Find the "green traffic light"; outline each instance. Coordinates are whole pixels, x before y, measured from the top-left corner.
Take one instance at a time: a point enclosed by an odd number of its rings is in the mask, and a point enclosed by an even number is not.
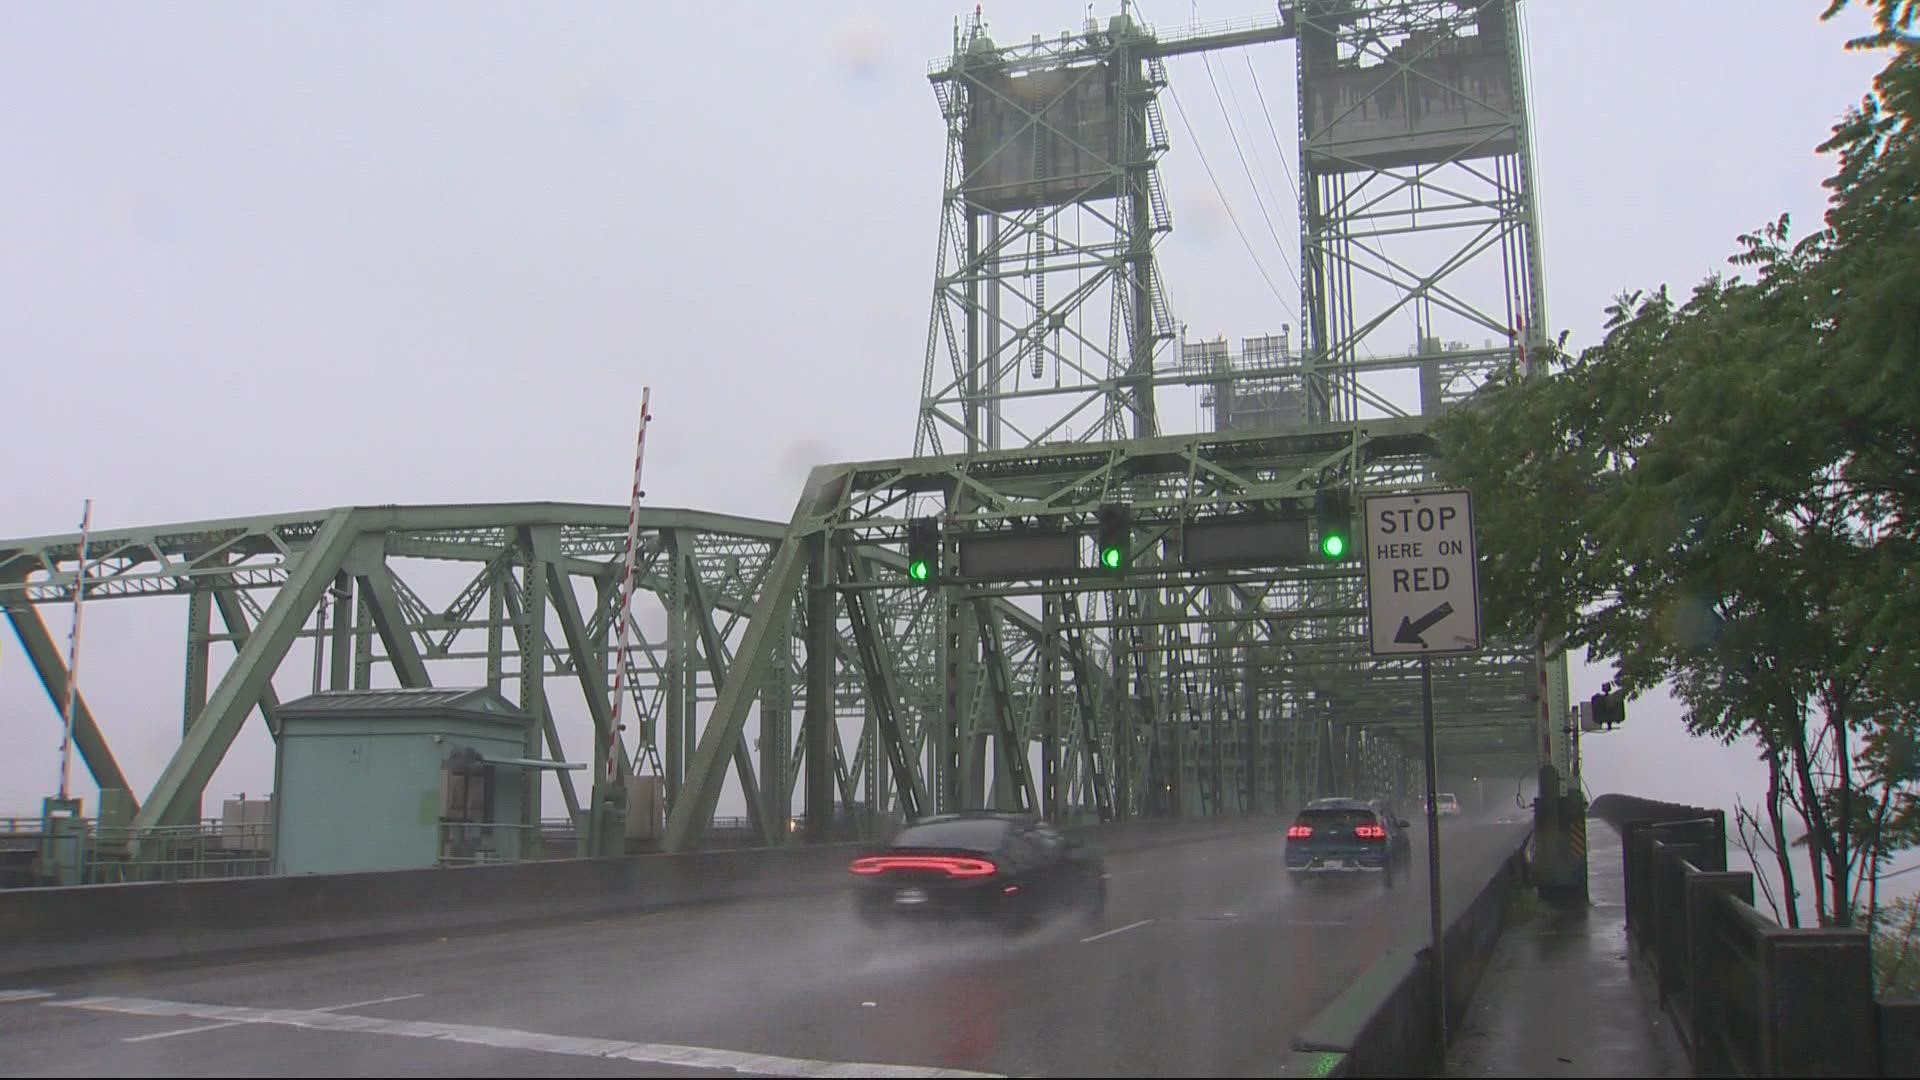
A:
[[[909,563],[908,572],[910,579],[923,582],[930,578],[930,567],[928,562],[924,560],[915,560]]]
[[[1101,564],[1108,569],[1119,569],[1123,560],[1123,552],[1118,547],[1106,547],[1101,550],[1100,556]]]
[[[1344,556],[1347,546],[1346,538],[1338,533],[1332,533],[1323,537],[1321,543],[1322,552],[1327,558],[1338,559]]]

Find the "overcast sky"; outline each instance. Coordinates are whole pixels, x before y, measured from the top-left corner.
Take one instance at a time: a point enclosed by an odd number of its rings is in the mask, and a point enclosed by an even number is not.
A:
[[[784,519],[809,464],[911,452],[938,221],[945,134],[924,72],[949,46],[958,4],[896,0],[850,4],[354,3],[300,5],[11,3],[0,7],[0,297],[10,469],[0,537],[70,531],[90,495],[101,529],[362,503],[624,499],[640,385],[654,388],[648,500]],[[1531,97],[1551,322],[1579,345],[1596,341],[1605,302],[1627,287],[1691,283],[1723,265],[1736,237],[1785,211],[1814,224],[1830,165],[1813,151],[1880,64],[1839,46],[1863,21],[1821,25],[1822,0],[1528,0]],[[178,734],[184,602],[91,604],[81,678],[124,766],[144,793]],[[1177,223],[1161,252],[1179,316],[1205,335],[1252,336],[1290,321],[1231,228],[1181,121],[1170,116],[1175,145],[1164,167]],[[1636,702],[1627,730],[1587,742],[1588,786],[1726,805],[1756,784],[1750,753],[1688,740],[1669,701]],[[0,762],[0,812],[33,810],[57,780],[58,720],[10,636],[0,643],[0,715],[15,751]],[[1258,76],[1284,147],[1258,119],[1236,129],[1261,178],[1295,157],[1292,45],[1279,43],[1214,65],[1243,118]],[[1243,225],[1259,215],[1204,70],[1185,58],[1169,64],[1194,132]],[[1084,2],[988,3],[988,23],[1002,42],[1080,25]],[[270,745],[251,729],[209,788],[211,798],[270,786]],[[1266,192],[1283,245],[1261,225],[1248,236],[1272,275],[1298,258],[1294,201]],[[1269,13],[1260,3],[1153,2],[1142,9],[1161,28]],[[1580,670],[1575,694],[1591,693],[1602,674]]]

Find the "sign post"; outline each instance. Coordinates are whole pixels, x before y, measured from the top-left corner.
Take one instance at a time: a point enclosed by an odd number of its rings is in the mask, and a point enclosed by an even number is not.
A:
[[[1364,501],[1370,647],[1375,658],[1420,658],[1424,743],[1431,950],[1435,991],[1435,1026],[1442,1061],[1447,1041],[1446,979],[1437,802],[1437,775],[1430,658],[1476,652],[1482,643],[1470,495],[1465,489],[1368,495]]]

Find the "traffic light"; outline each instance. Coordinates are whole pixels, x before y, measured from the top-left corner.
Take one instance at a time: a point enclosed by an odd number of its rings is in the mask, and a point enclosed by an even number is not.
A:
[[[1128,565],[1131,547],[1131,508],[1124,504],[1104,504],[1097,508],[1096,565],[1101,572],[1114,574],[1123,573]]]
[[[1589,705],[1595,725],[1606,730],[1623,724],[1625,717],[1625,690],[1611,690],[1611,683],[1603,683],[1601,690],[1590,698]]]
[[[1353,547],[1351,501],[1348,493],[1342,490],[1321,490],[1316,492],[1314,513],[1319,533],[1318,549],[1322,559],[1329,561],[1341,561],[1349,556]]]
[[[907,545],[907,575],[913,582],[921,584],[932,584],[937,580],[941,553],[941,531],[937,519],[930,517],[910,519],[908,524]]]

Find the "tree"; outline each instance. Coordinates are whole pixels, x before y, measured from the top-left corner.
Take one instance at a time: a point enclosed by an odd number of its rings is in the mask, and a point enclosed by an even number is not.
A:
[[[1509,635],[1587,647],[1632,692],[1670,681],[1695,734],[1725,740],[1757,736],[1773,776],[1772,835],[1782,840],[1781,800],[1804,820],[1816,908],[1823,924],[1851,925],[1863,891],[1892,852],[1920,840],[1920,809],[1914,797],[1920,713],[1920,417],[1920,49],[1896,42],[1895,31],[1911,29],[1920,0],[1874,0],[1878,32],[1849,46],[1893,51],[1873,90],[1820,147],[1838,158],[1823,229],[1794,243],[1786,217],[1742,238],[1731,262],[1753,278],[1711,276],[1680,303],[1664,288],[1621,296],[1609,310],[1603,341],[1574,355],[1560,343],[1544,350],[1534,378],[1500,377],[1436,425],[1442,474],[1474,489],[1489,620]],[[1779,862],[1790,897],[1793,873],[1782,843]]]

